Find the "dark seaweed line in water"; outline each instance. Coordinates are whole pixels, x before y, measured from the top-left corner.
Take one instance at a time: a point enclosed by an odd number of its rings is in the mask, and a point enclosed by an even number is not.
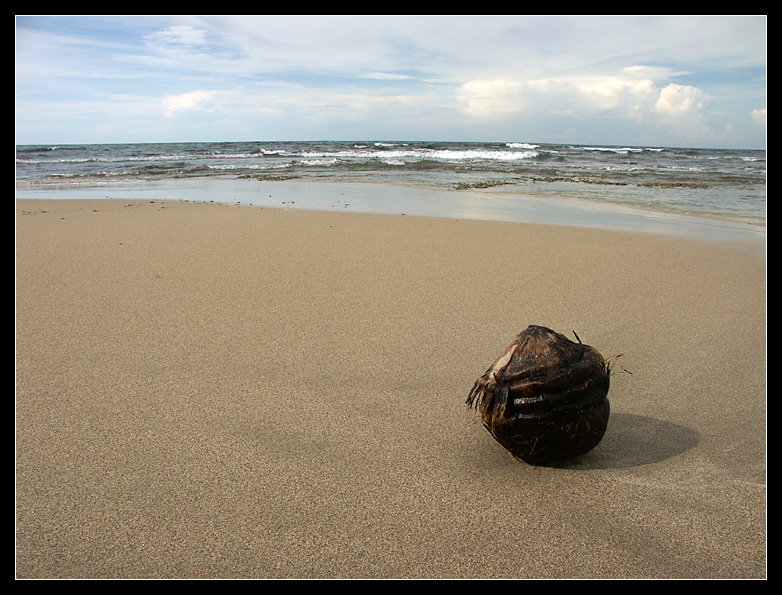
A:
[[[710,186],[704,183],[690,182],[638,182],[585,178],[549,177],[518,177],[513,179],[503,180],[495,180],[471,182],[459,182],[455,184],[454,188],[458,190],[466,190],[496,187],[521,183],[551,183],[568,182],[586,184],[590,184],[612,186],[628,186],[632,185],[640,187],[651,188],[677,188],[706,189]]]

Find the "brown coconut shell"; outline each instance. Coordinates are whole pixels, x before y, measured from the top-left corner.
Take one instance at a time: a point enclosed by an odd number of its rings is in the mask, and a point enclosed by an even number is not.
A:
[[[608,394],[610,383],[609,367],[600,353],[592,347],[570,339],[546,327],[532,325],[518,335],[491,367],[475,382],[466,403],[480,412],[483,424],[495,439],[517,458],[533,465],[551,464],[573,458],[592,450],[602,439],[606,430],[610,413]]]

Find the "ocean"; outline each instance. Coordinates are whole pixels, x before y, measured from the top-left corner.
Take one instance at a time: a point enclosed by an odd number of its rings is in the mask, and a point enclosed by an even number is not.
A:
[[[354,183],[374,184],[375,198],[363,201],[351,198],[359,211],[416,213],[416,196],[430,197],[427,214],[462,215],[466,196],[478,218],[482,208],[488,218],[512,219],[513,205],[534,199],[539,206],[555,209],[565,201],[588,203],[603,211],[633,209],[662,214],[695,216],[764,226],[766,221],[766,150],[749,150],[581,145],[520,142],[469,142],[293,141],[289,142],[222,142],[67,145],[20,145],[16,147],[16,189],[19,197],[62,196],[148,196],[155,192],[163,198],[171,196],[165,189],[185,189],[191,198],[226,201],[249,196],[256,204],[261,196],[278,199],[265,204],[324,208],[311,193],[278,192],[289,182],[334,182],[344,188],[368,187]],[[197,188],[208,189],[208,196],[193,195]],[[388,188],[407,189],[403,192],[389,192]]]

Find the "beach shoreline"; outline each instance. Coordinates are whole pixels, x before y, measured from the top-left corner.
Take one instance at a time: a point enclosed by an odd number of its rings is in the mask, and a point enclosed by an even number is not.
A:
[[[23,199],[16,198],[16,577],[27,578],[760,578],[766,577],[766,232],[722,239],[539,223],[351,212],[348,206],[327,210],[160,198]],[[529,324],[541,324],[580,339],[622,362],[611,382],[612,417],[604,440],[589,454],[559,467],[533,467],[515,460],[493,440],[464,403],[471,386],[515,336]]]
[[[656,233],[686,237],[719,240],[752,237],[765,239],[766,229],[765,220],[752,220],[700,213],[686,213],[594,199],[511,192],[504,189],[474,190],[449,190],[413,184],[363,181],[301,180],[274,180],[202,178],[137,182],[121,182],[105,185],[45,185],[38,187],[17,187],[16,200],[160,200],[238,204],[271,208],[315,210],[328,212],[337,210],[357,213],[422,216],[439,218],[528,223]]]

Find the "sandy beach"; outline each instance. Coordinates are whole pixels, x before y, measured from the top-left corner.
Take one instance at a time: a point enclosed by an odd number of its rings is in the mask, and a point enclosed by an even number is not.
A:
[[[109,200],[16,200],[16,239],[15,569],[17,578],[391,578],[766,578],[766,259],[762,241],[709,241],[607,230],[437,218],[276,209],[204,202]],[[516,335],[530,324],[543,325],[592,345],[606,357],[621,355],[609,392],[612,414],[605,438],[590,454],[556,467],[536,467],[517,461],[494,440],[464,403],[473,384]]]

